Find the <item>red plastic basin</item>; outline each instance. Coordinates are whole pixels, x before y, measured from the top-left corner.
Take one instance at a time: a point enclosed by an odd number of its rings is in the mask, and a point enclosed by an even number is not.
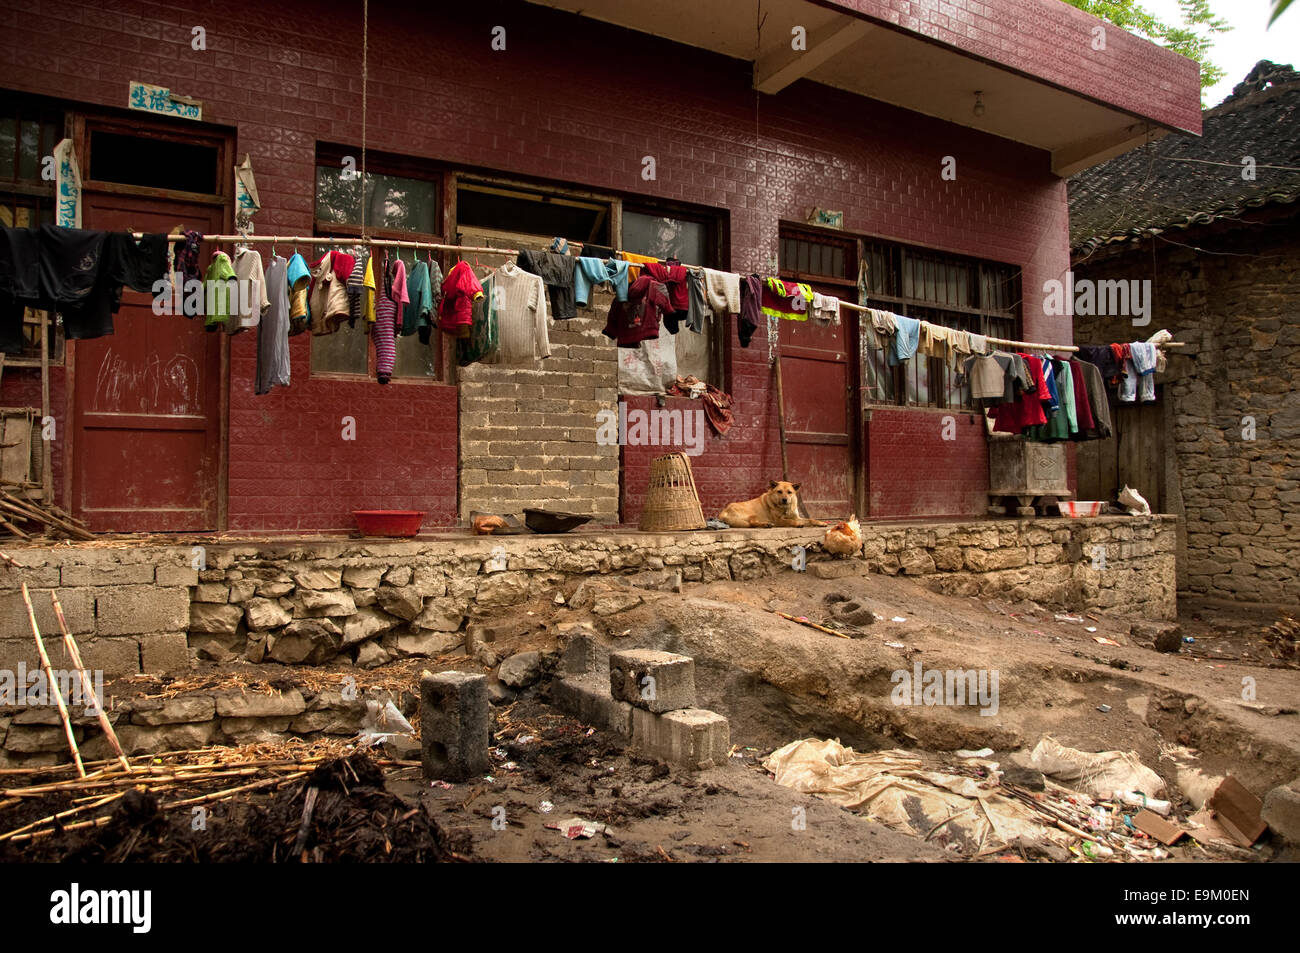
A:
[[[358,510],[352,512],[361,535],[387,537],[412,537],[417,536],[427,511],[391,510]]]

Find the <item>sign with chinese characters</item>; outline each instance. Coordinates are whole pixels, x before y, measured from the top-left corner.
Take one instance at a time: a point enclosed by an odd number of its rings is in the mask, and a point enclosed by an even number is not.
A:
[[[815,207],[809,211],[806,224],[835,228],[843,228],[844,215],[843,211],[835,211],[824,209],[820,207]]]
[[[251,218],[260,208],[260,202],[251,163],[251,155],[245,154],[243,160],[234,167],[236,203],[236,226],[242,232],[252,232]]]
[[[130,108],[187,119],[202,120],[202,105],[200,101],[174,94],[167,88],[132,81],[130,85],[128,104]]]
[[[58,227],[81,228],[81,178],[72,140],[65,138],[59,142],[54,151],[56,167],[56,223]]]

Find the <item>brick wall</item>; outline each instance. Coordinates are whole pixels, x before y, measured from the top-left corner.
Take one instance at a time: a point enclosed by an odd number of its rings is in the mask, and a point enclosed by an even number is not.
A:
[[[848,230],[1020,265],[1025,289],[1062,274],[1068,262],[1065,189],[1037,150],[805,82],[758,101],[757,121],[749,64],[515,1],[457,10],[454,20],[407,1],[371,11],[367,131],[369,148],[599,189],[703,205],[724,213],[731,269],[759,271],[776,251],[780,220],[801,220],[812,205],[843,209]],[[159,84],[203,101],[205,121],[235,129],[237,153],[250,152],[264,206],[256,222],[259,232],[300,233],[311,229],[316,143],[360,143],[360,10],[289,0],[282,4],[124,2],[109,10],[73,0],[36,15],[13,8],[0,12],[0,55],[9,87],[120,109],[131,80]],[[434,526],[455,520],[456,393],[447,386],[395,382],[387,386],[310,377],[307,336],[292,340],[293,387],[257,398],[252,392],[255,342],[247,334],[231,341],[229,517],[231,530],[337,529],[351,526],[350,510],[359,506],[427,508]],[[779,466],[775,405],[764,346],[740,349],[732,338],[724,387],[735,396],[737,427],[695,462],[707,509],[736,497],[735,486],[762,488]],[[1069,340],[1068,320],[1044,315],[1036,295],[1024,304],[1024,330],[1029,339]],[[940,447],[943,466],[986,468],[960,446]],[[344,414],[358,419],[358,440],[345,444],[336,438]],[[490,50],[491,28],[500,23],[508,28],[508,50]],[[940,180],[940,163],[946,154],[957,157],[957,180]],[[207,27],[207,51],[191,49],[191,27]],[[658,159],[655,181],[640,178],[645,155]]]
[[[904,0],[821,0],[822,5],[854,11],[897,29],[963,50],[982,60],[993,62],[1157,121],[1196,133],[1202,128],[1198,98],[1186,92],[1198,87],[1198,66],[1194,61],[1102,22],[1092,15],[1053,0],[1002,0],[996,3],[981,3],[976,0],[950,0],[925,4]],[[1105,26],[1106,50],[1094,49],[1094,27]]]
[[[618,523],[619,447],[597,444],[597,411],[616,408],[616,351],[601,333],[613,294],[599,290],[594,293],[592,311],[580,309],[578,317],[554,323],[549,331],[551,354],[536,370],[478,364],[461,369],[461,517],[466,519],[473,510],[516,513],[528,506],[595,515],[601,523]]]
[[[1165,438],[1175,457],[1174,485],[1166,488],[1167,510],[1184,515],[1185,556],[1180,567],[1180,586],[1214,597],[1293,604],[1300,598],[1300,393],[1294,379],[1300,368],[1300,292],[1300,218],[1254,213],[1246,218],[1267,219],[1255,227],[1200,229],[1177,240],[1223,254],[1199,253],[1189,247],[1160,243],[1153,267],[1150,244],[1118,257],[1083,263],[1076,268],[1077,279],[1153,279],[1153,320],[1142,336],[1164,326],[1189,347],[1170,357],[1162,394],[1172,406],[1173,429]],[[1136,334],[1122,319],[1076,319],[1076,336],[1087,341],[1131,340]],[[1244,437],[1247,416],[1254,419],[1254,440]]]

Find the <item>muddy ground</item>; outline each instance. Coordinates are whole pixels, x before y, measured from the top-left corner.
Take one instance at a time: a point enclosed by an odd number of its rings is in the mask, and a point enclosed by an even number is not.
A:
[[[635,589],[614,578],[591,580],[549,598],[487,613],[474,620],[465,655],[407,662],[365,673],[349,668],[300,670],[271,665],[208,666],[195,677],[318,686],[350,674],[361,684],[413,689],[420,668],[480,671],[494,676],[498,661],[524,649],[543,652],[543,675],[520,692],[497,684],[492,774],[463,784],[430,783],[411,763],[386,766],[382,787],[361,792],[376,803],[333,802],[337,825],[308,831],[305,859],[658,862],[832,861],[945,861],[970,860],[938,830],[895,830],[822,800],[777,786],[760,764],[769,752],[795,739],[836,737],[862,751],[896,747],[935,753],[991,747],[1002,764],[1012,764],[1046,734],[1081,750],[1130,749],[1163,777],[1179,818],[1192,814],[1195,776],[1231,773],[1258,795],[1300,776],[1300,670],[1276,658],[1266,637],[1275,611],[1185,604],[1181,633],[1196,639],[1169,655],[1147,645],[1154,629],[1139,619],[1080,610],[1081,621],[1065,621],[1038,605],[939,595],[906,578],[871,575],[827,579],[789,572],[752,581],[686,584],[682,592]],[[609,647],[654,647],[690,655],[696,660],[698,705],[728,716],[734,752],[727,765],[697,772],[671,767],[627,749],[624,739],[574,720],[549,705],[549,690],[563,643],[584,623]],[[9,859],[129,860],[264,859],[281,859],[298,838],[307,782],[270,793],[255,793],[215,807],[216,829],[256,832],[242,848],[199,847],[180,819],[162,822],[145,803],[122,803],[107,830],[56,835],[23,850],[0,850]],[[999,673],[998,712],[983,716],[977,707],[910,707],[891,704],[892,673],[919,663],[926,669],[987,669]],[[1296,852],[1266,838],[1252,850],[1185,845],[1172,850],[1173,860],[1294,860]],[[846,598],[870,610],[849,639],[783,620],[773,610],[833,623],[830,602]],[[590,838],[569,839],[549,826],[572,816],[607,827]],[[11,830],[17,815],[0,810],[0,828]],[[1243,679],[1253,679],[1253,699],[1243,698]],[[41,808],[25,803],[24,820]]]

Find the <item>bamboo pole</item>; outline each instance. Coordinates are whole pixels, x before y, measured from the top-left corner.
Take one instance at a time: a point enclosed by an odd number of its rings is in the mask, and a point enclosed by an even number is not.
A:
[[[78,647],[67,625],[63,610],[56,591],[51,589],[52,604],[62,635],[65,649],[73,665],[79,671],[84,693],[90,699],[92,707],[96,712],[101,728],[117,756],[119,762],[129,774],[132,770],[132,766],[126,758],[116,733],[96,693],[90,676],[83,664]]]
[[[782,618],[817,630],[822,632],[846,639],[851,639],[851,636],[837,631],[813,622],[803,617],[798,617],[782,612],[775,610],[768,610]]]
[[[72,753],[80,776],[84,778],[86,774],[76,742],[69,716],[56,680],[35,618],[33,606],[25,580],[21,586],[23,597],[27,610],[29,620],[41,660],[51,691],[54,695]]]

